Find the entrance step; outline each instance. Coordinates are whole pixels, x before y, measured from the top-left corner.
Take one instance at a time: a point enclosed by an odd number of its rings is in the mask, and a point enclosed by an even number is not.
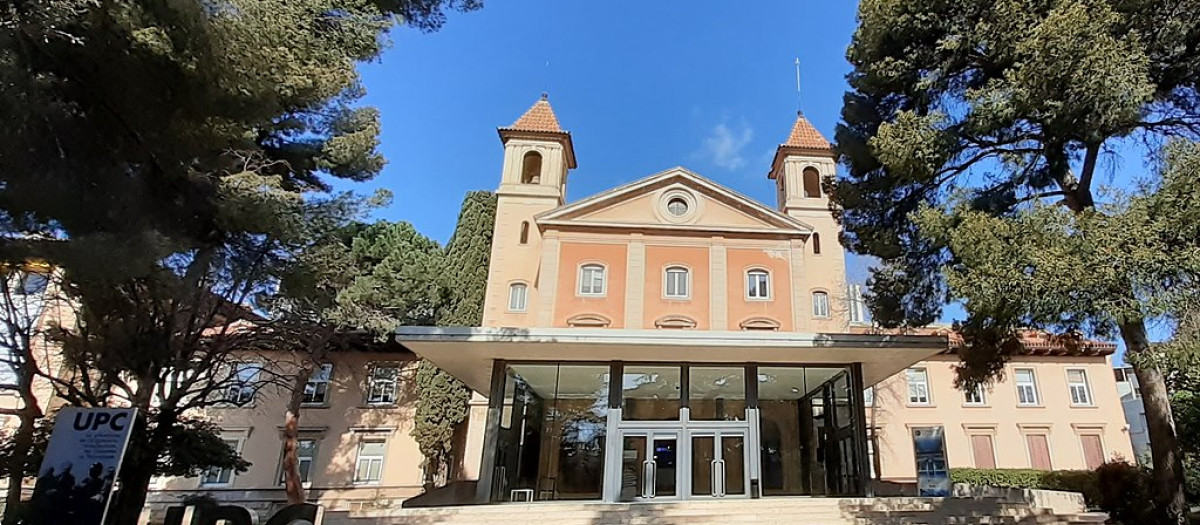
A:
[[[532,524],[543,525],[725,525],[729,524],[898,525],[1075,525],[1104,523],[1105,516],[1101,514],[1056,515],[1045,509],[987,498],[784,498],[748,500],[694,501],[634,504],[551,502],[497,504],[493,505],[342,511],[327,512],[325,523],[329,525],[405,525],[414,524],[469,525]]]

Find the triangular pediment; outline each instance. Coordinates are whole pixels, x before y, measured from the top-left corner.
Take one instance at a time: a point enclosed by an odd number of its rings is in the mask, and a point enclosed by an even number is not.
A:
[[[537,224],[547,226],[622,229],[654,229],[704,231],[763,235],[804,236],[812,232],[810,226],[686,169],[677,167],[544,213],[536,217]]]

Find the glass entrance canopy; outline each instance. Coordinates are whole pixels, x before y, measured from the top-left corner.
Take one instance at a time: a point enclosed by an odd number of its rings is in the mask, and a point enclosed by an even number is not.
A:
[[[568,500],[651,501],[801,495],[853,495],[862,493],[865,446],[860,368],[856,366],[784,366],[713,364],[530,362],[496,362],[497,371],[503,373],[490,398],[496,419],[485,444],[487,498],[490,502]]]

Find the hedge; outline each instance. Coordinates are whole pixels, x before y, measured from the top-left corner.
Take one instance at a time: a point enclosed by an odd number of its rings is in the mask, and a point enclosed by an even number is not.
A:
[[[1099,506],[1100,496],[1096,472],[1075,470],[1048,471],[1028,469],[986,469],[956,468],[950,470],[950,476],[953,483],[964,483],[969,485],[1008,488],[1055,490],[1078,492],[1084,495],[1086,501],[1089,506]]]

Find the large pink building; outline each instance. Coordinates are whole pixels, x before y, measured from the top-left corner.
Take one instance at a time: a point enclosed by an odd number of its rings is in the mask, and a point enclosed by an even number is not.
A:
[[[1002,379],[979,392],[962,392],[953,387],[953,338],[944,330],[906,336],[882,333],[862,322],[861,306],[847,289],[844,251],[820,181],[836,172],[833,149],[802,115],[797,116],[762,180],[777,190],[774,205],[759,203],[685,168],[674,167],[577,202],[565,202],[568,174],[576,165],[572,136],[562,128],[544,96],[512,125],[498,131],[504,149],[483,326],[457,328],[405,327],[398,330],[399,343],[371,352],[339,352],[308,382],[300,443],[300,468],[309,498],[337,511],[395,507],[422,493],[426,466],[411,432],[416,394],[412,386],[418,353],[467,383],[477,393],[455,452],[452,486],[432,501],[594,500],[611,502],[853,495],[915,490],[919,470],[935,477],[952,467],[1078,469],[1132,453],[1109,361],[1114,347],[1097,343],[1073,354],[1032,334],[1026,341],[1027,354],[1011,360]],[[205,415],[221,427],[224,438],[254,464],[244,474],[214,468],[199,477],[156,480],[150,500],[160,506],[198,492],[266,512],[286,499],[280,482],[280,427],[287,395],[265,389],[240,408],[212,408]],[[914,436],[939,435],[945,454],[917,459]]]
[[[763,179],[776,187],[777,202],[768,207],[679,166],[570,204],[564,200],[569,172],[576,164],[571,134],[563,130],[545,96],[511,126],[500,130],[504,154],[483,327],[466,329],[404,328],[399,333],[407,346],[463,380],[489,399],[472,414],[470,472],[478,478],[478,501],[592,499],[609,501],[864,494],[884,485],[890,490],[912,489],[920,468],[942,474],[951,466],[1082,469],[1113,455],[1129,455],[1129,445],[1107,358],[1112,346],[1090,345],[1086,354],[1068,358],[1056,349],[1039,350],[1031,337],[1030,355],[1015,359],[1003,380],[971,396],[955,390],[946,334],[892,336],[866,329],[851,312],[840,231],[819,181],[835,173],[835,156],[829,143],[799,114]],[[945,443],[943,460],[917,464],[912,436],[933,432]]]

